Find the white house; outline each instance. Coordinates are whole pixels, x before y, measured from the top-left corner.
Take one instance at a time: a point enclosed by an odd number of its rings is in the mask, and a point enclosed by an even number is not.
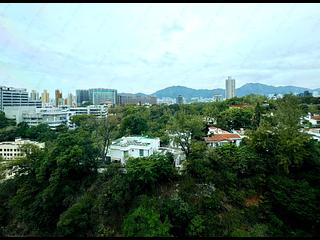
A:
[[[129,157],[146,157],[151,155],[156,152],[159,149],[160,145],[160,139],[158,138],[151,138],[139,136],[134,136],[136,137],[123,137],[112,142],[108,149],[108,153],[107,156],[111,158],[111,161],[118,161],[122,163],[122,164],[126,164],[125,163]]]
[[[21,146],[25,144],[33,144],[39,147],[40,148],[44,148],[45,144],[44,143],[40,143],[33,141],[27,140],[23,140],[19,138],[18,138],[14,140],[16,141],[0,142],[0,156],[7,160],[13,159],[20,156],[23,156],[23,154],[21,151]]]
[[[232,143],[237,145],[238,146],[239,146],[242,139],[242,137],[237,133],[231,133],[227,131],[223,130],[219,128],[214,127],[210,127],[208,133],[208,137],[205,137],[205,141],[209,147],[214,147],[223,145],[228,143]]]

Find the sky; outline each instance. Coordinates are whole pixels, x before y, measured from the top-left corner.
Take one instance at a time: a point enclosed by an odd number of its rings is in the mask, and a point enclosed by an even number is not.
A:
[[[235,78],[237,88],[247,83],[254,82],[277,86],[293,85],[310,88],[320,88],[320,4],[282,3],[266,4],[240,3],[217,4],[213,3],[191,4],[174,4],[164,3],[134,4],[80,3],[76,4],[38,3],[29,4],[8,3],[0,5],[0,85],[39,90],[48,89],[52,97],[55,89],[61,89],[65,95],[69,92],[75,93],[75,89],[102,88],[114,88],[121,92],[135,93],[140,92],[150,94],[166,87],[179,85],[199,89],[225,88],[225,79],[229,76]]]

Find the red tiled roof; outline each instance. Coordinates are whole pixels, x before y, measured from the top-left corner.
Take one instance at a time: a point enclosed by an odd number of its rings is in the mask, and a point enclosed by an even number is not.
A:
[[[320,120],[320,115],[315,115],[317,116],[312,116],[311,119],[316,120]]]
[[[216,134],[210,137],[206,137],[205,140],[206,141],[221,141],[226,140],[237,139],[241,139],[241,138],[239,134],[229,133],[227,134]]]

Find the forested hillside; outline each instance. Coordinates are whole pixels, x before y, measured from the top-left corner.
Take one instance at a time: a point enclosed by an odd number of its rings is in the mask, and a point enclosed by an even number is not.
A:
[[[78,116],[73,119],[78,127],[74,131],[62,126],[55,131],[42,124],[35,127],[29,127],[23,123],[16,125],[0,114],[0,142],[13,140],[17,137],[27,138],[45,143],[45,149],[38,149],[33,146],[25,145],[26,156],[9,161],[1,159],[0,172],[0,236],[183,236],[306,236],[315,237],[320,235],[320,143],[301,131],[300,117],[309,112],[320,113],[320,105],[319,98],[308,97],[300,98],[290,95],[278,100],[268,100],[261,96],[250,95],[221,102],[185,104],[180,105],[130,106],[111,108],[107,119],[96,119],[86,115]],[[186,149],[187,158],[181,173],[174,167],[172,155],[155,154],[150,157],[130,159],[124,167],[117,163],[108,162],[105,150],[109,142],[122,136],[135,135],[146,135],[152,137],[159,137],[163,146],[170,142],[167,130],[188,131],[192,133],[191,143]],[[246,136],[239,147],[230,144],[209,149],[203,140],[207,133],[206,119],[211,118],[216,120],[216,126],[226,130],[245,128]],[[15,172],[14,178],[4,179],[7,171]],[[233,108],[233,104],[245,104],[243,108]]]

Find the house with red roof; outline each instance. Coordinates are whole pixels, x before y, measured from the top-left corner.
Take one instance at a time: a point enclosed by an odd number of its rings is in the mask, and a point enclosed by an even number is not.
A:
[[[209,147],[214,147],[219,146],[230,143],[235,144],[238,146],[239,146],[242,139],[242,137],[237,133],[231,133],[227,131],[223,130],[219,128],[213,127],[209,127],[208,135],[209,136],[204,138],[205,141]]]

